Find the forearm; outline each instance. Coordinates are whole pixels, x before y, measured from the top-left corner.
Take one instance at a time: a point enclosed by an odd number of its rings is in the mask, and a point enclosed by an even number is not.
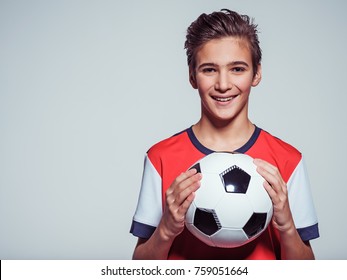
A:
[[[139,239],[133,254],[133,260],[152,260],[167,259],[173,240],[166,237],[160,229],[161,228],[157,228],[152,235],[148,240],[144,239]]]
[[[315,259],[312,249],[309,243],[310,242],[304,242],[299,235],[295,227],[293,227],[285,232],[280,233],[281,245],[281,257],[282,259],[293,260],[311,260]]]
[[[201,173],[198,173],[196,169],[193,168],[179,175],[174,181],[165,194],[166,196],[166,203],[162,217],[159,224],[153,234],[148,240],[140,238],[133,255],[133,259],[167,259],[171,247],[174,239],[184,230],[185,216],[190,205],[194,198],[195,191],[200,187]]]

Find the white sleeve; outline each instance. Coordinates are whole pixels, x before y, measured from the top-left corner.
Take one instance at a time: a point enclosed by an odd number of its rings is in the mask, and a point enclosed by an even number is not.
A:
[[[144,164],[144,168],[141,187],[136,210],[133,219],[136,222],[155,227],[158,225],[162,215],[162,181],[160,176],[148,157],[148,155],[146,155]]]
[[[318,223],[315,209],[311,192],[309,179],[303,157],[289,179],[287,183],[288,191],[288,196],[289,202],[295,225],[297,229],[310,227]]]

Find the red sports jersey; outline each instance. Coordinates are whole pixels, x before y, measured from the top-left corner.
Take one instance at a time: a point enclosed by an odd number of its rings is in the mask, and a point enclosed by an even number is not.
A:
[[[165,193],[177,176],[185,171],[200,159],[213,151],[203,146],[195,136],[191,127],[179,133],[154,145],[148,152],[146,156],[141,189],[137,207],[132,224],[131,233],[140,238],[149,238],[159,223],[165,203]],[[319,237],[318,224],[310,190],[309,181],[301,153],[293,147],[256,126],[252,136],[246,144],[234,152],[244,153],[254,158],[259,158],[265,160],[278,168],[288,187],[288,197],[294,221],[299,234],[304,241]],[[196,238],[186,229],[176,238],[169,253],[169,259],[280,259],[280,250],[279,235],[271,225],[254,241],[237,248],[224,248],[210,247]]]

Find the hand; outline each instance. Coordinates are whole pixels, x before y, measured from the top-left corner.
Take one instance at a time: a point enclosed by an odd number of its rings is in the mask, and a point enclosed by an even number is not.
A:
[[[289,230],[295,228],[293,218],[289,206],[287,186],[282,177],[278,169],[278,168],[263,160],[259,159],[255,159],[254,163],[257,167],[257,172],[265,179],[264,186],[270,197],[272,201],[274,210],[273,215],[273,224],[279,231],[284,232]]]
[[[161,220],[161,226],[165,239],[169,239],[174,238],[183,231],[184,227],[185,216],[188,209],[195,196],[195,192],[200,186],[200,181],[202,177],[201,173],[197,173],[197,169],[190,169],[177,177],[166,192],[166,203],[162,219]]]

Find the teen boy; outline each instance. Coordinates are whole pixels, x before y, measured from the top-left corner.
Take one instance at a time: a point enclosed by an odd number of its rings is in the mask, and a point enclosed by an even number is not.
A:
[[[137,208],[133,220],[131,231],[139,239],[133,254],[133,259],[315,259],[309,241],[319,236],[317,219],[312,201],[308,179],[301,153],[293,147],[254,125],[248,118],[248,103],[251,87],[257,86],[261,80],[261,54],[256,27],[247,16],[243,16],[229,10],[223,10],[208,15],[203,14],[191,24],[187,31],[185,46],[187,54],[191,86],[199,91],[201,102],[201,119],[189,128],[152,146],[146,155],[142,185]],[[272,201],[274,209],[273,221],[265,232],[255,240],[243,246],[231,249],[211,247],[198,240],[184,226],[185,214],[194,197],[194,192],[199,188],[202,175],[194,169],[186,171],[193,163],[213,151],[228,151],[248,154],[253,157],[258,171],[264,178],[264,186]]]

